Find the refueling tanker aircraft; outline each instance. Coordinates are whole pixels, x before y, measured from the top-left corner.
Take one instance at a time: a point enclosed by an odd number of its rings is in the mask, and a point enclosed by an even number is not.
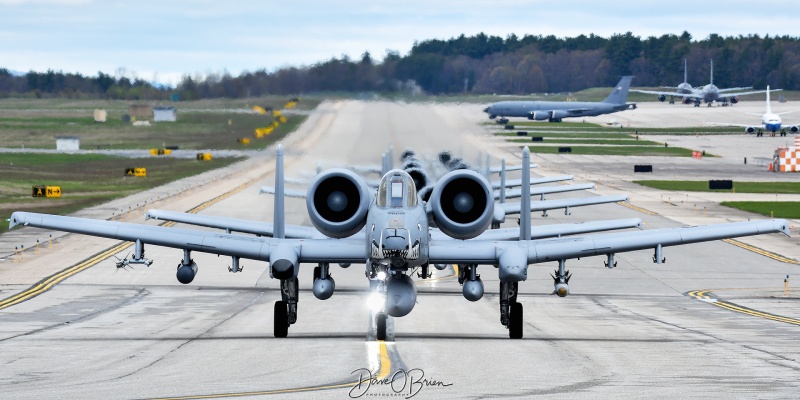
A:
[[[630,109],[636,109],[636,103],[626,103],[632,76],[624,76],[610,93],[607,98],[600,102],[543,101],[503,101],[494,103],[483,110],[492,119],[502,117],[497,121],[504,123],[508,121],[506,117],[520,117],[538,121],[561,122],[563,118],[594,116],[618,112]]]
[[[714,85],[713,80],[713,60],[710,61],[710,83],[702,87],[698,87],[692,88],[686,81],[686,65],[684,71],[684,83],[678,86],[676,90],[668,91],[631,90],[635,92],[649,94],[655,94],[660,102],[664,102],[667,96],[671,96],[670,104],[674,103],[674,97],[680,97],[683,104],[693,104],[697,107],[704,102],[710,107],[713,102],[719,102],[722,106],[726,106],[738,103],[740,96],[753,94],[764,93],[766,90],[756,90],[742,91],[753,87],[747,87],[725,88],[721,89]],[[782,90],[777,88],[775,91]]]
[[[385,341],[387,316],[402,317],[410,313],[416,304],[416,288],[411,275],[418,268],[420,278],[427,279],[429,264],[457,264],[464,297],[473,302],[483,297],[483,284],[477,272],[480,265],[494,266],[500,281],[500,316],[512,339],[523,336],[523,307],[517,300],[518,285],[527,279],[529,265],[557,261],[559,265],[554,277],[554,295],[568,296],[570,275],[565,268],[567,259],[600,255],[607,257],[606,267],[614,268],[614,253],[654,248],[654,263],[664,263],[663,247],[743,236],[780,232],[789,235],[789,223],[781,219],[688,227],[532,240],[530,209],[522,207],[518,239],[502,241],[477,239],[491,224],[494,204],[491,186],[481,174],[468,170],[451,171],[438,180],[427,203],[420,200],[411,176],[401,170],[390,170],[382,178],[377,191],[370,190],[359,176],[347,169],[330,169],[316,176],[308,190],[306,205],[314,228],[328,237],[324,239],[289,239],[284,225],[283,149],[278,145],[276,161],[276,192],[272,238],[175,228],[15,211],[10,218],[10,226],[23,225],[135,242],[135,253],[131,263],[152,263],[144,257],[144,244],[182,249],[184,253],[177,267],[177,280],[185,285],[191,283],[199,269],[190,256],[195,251],[232,257],[231,273],[238,273],[241,258],[269,262],[270,277],[280,280],[282,300],[274,303],[274,336],[286,338],[289,326],[297,320],[298,272],[301,263],[317,264],[314,270],[313,294],[320,300],[326,300],[334,294],[335,285],[329,266],[338,263],[343,266],[362,262],[374,294],[381,299],[382,309],[375,314],[376,339]],[[522,182],[529,179],[530,154],[526,147],[523,152]],[[434,226],[449,238],[432,238],[430,228]],[[530,199],[529,185],[522,185],[522,199]]]

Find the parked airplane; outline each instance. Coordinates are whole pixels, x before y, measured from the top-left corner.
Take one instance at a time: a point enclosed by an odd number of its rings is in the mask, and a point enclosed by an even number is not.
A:
[[[658,100],[662,102],[665,101],[667,96],[671,97],[670,105],[674,103],[673,98],[678,97],[682,98],[682,103],[687,104],[693,103],[698,108],[702,102],[707,103],[709,107],[714,101],[719,102],[724,106],[738,103],[740,96],[765,92],[764,90],[730,93],[728,92],[750,89],[753,87],[722,88],[722,90],[713,84],[713,59],[710,64],[710,83],[700,88],[693,88],[687,83],[686,74],[686,65],[684,73],[684,83],[678,86],[676,91],[665,91],[631,90],[635,92],[657,95]]]
[[[523,334],[523,306],[517,300],[518,284],[527,279],[529,265],[557,261],[560,265],[554,277],[554,293],[562,297],[569,294],[569,274],[565,268],[566,260],[597,255],[607,256],[606,266],[613,269],[615,253],[654,248],[654,263],[664,263],[662,247],[751,235],[780,232],[789,235],[789,222],[780,219],[642,231],[532,240],[529,209],[523,206],[518,241],[474,240],[488,228],[493,211],[492,193],[488,182],[481,174],[468,170],[451,171],[438,180],[429,203],[420,202],[411,177],[403,170],[391,170],[383,176],[376,193],[370,190],[358,175],[346,169],[332,169],[318,175],[309,188],[306,202],[311,222],[318,231],[333,239],[289,239],[285,237],[283,182],[283,150],[279,145],[276,160],[276,190],[274,217],[274,238],[260,237],[15,211],[10,218],[10,226],[23,225],[135,242],[134,261],[144,262],[144,244],[183,249],[183,256],[178,265],[177,280],[185,285],[191,283],[199,269],[190,256],[195,251],[232,257],[231,272],[238,274],[240,258],[269,262],[270,278],[279,279],[282,299],[274,303],[274,336],[286,338],[290,324],[296,323],[299,291],[298,272],[301,262],[318,264],[314,271],[313,294],[323,301],[333,295],[335,286],[329,264],[365,263],[366,273],[381,308],[375,315],[376,339],[385,340],[388,316],[401,317],[411,312],[416,303],[416,288],[411,275],[415,269],[421,270],[420,277],[426,280],[428,264],[459,264],[459,279],[464,297],[471,301],[482,299],[483,284],[477,272],[479,265],[487,265],[498,274],[501,323],[507,327],[511,338],[521,338]],[[526,147],[523,152],[522,181],[529,179],[530,153]],[[450,239],[431,239],[429,221]],[[347,239],[363,229],[363,235]],[[530,199],[530,194],[523,192],[522,199]],[[530,185],[522,185],[523,191],[529,190]]]
[[[635,103],[626,103],[632,76],[624,76],[618,83],[606,99],[601,102],[566,102],[544,101],[507,101],[497,102],[484,109],[491,120],[500,117],[521,117],[539,121],[546,120],[550,122],[561,122],[563,118],[594,116],[637,108]]]
[[[750,125],[730,123],[710,123],[714,125],[732,126],[745,127],[745,133],[751,134],[755,133],[760,136],[763,134],[762,129],[774,133],[781,131],[781,135],[786,135],[785,129],[788,129],[792,133],[797,133],[800,131],[800,127],[796,124],[787,126],[782,126],[782,122],[780,116],[791,112],[774,113],[771,111],[770,96],[770,87],[767,85],[766,94],[766,105],[764,114],[748,113],[747,114],[761,117],[761,125]]]

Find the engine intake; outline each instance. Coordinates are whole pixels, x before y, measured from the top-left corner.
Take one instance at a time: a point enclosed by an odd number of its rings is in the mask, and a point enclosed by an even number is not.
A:
[[[350,236],[359,231],[366,224],[366,218],[371,198],[369,190],[363,180],[353,172],[343,169],[331,169],[318,175],[310,185],[306,199],[307,207],[311,221],[315,228],[327,236],[334,238],[342,238]]]
[[[444,175],[435,185],[429,202],[435,223],[440,230],[449,236],[458,239],[469,239],[475,237],[487,229],[492,220],[494,208],[494,198],[489,184],[484,177],[474,171],[468,170],[457,170]]]

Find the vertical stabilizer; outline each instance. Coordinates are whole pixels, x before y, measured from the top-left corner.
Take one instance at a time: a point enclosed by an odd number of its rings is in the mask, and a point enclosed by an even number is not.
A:
[[[530,152],[527,146],[523,149],[522,164],[521,191],[520,218],[520,240],[531,240],[531,197],[530,192],[531,188],[530,181]]]
[[[710,84],[713,85],[713,75],[714,77],[713,70],[713,60],[710,60]]]
[[[603,103],[620,104],[625,104],[627,100],[629,89],[633,76],[623,76],[605,100],[603,100]]]
[[[770,95],[770,88],[769,84],[766,88],[766,109],[765,113],[767,114],[771,114]]]
[[[273,238],[285,238],[284,205],[284,153],[282,145],[278,144],[276,151],[275,187],[274,204],[274,227]]]
[[[687,69],[687,59],[684,59],[684,79],[683,83],[686,84],[688,84]]]
[[[500,203],[505,203],[506,176],[505,159],[503,159],[505,158],[501,159],[500,182],[500,194],[499,199]]]

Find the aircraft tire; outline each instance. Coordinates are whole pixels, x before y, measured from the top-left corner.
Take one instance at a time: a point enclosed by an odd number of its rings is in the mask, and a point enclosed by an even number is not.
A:
[[[274,337],[279,338],[284,338],[288,336],[288,329],[289,325],[288,320],[288,306],[287,302],[283,301],[276,301],[274,305]]]
[[[509,337],[512,339],[521,339],[523,336],[523,307],[521,303],[515,302],[510,304],[509,327]]]
[[[376,339],[381,341],[386,340],[387,315],[384,313],[378,313],[376,316]]]

